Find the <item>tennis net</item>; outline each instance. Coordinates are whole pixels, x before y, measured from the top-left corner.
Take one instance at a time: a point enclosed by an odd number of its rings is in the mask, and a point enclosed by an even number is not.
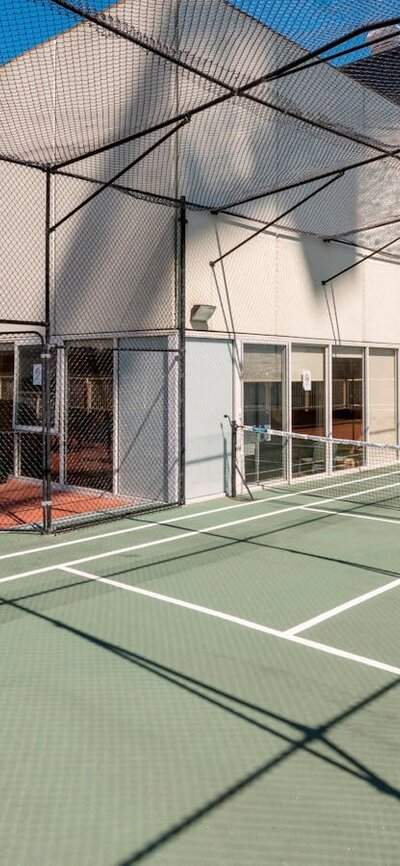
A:
[[[280,489],[285,488],[312,496],[352,501],[361,505],[370,504],[383,505],[394,508],[400,508],[400,447],[395,445],[340,439],[288,432],[261,427],[237,426],[235,434],[236,443],[233,452],[235,456],[232,489],[233,495],[242,492],[251,496],[254,489]]]

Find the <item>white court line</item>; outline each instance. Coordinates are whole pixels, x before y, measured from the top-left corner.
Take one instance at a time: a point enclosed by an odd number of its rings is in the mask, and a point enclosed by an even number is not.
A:
[[[398,519],[394,519],[381,517],[365,514],[356,514],[352,512],[344,511],[330,510],[322,508],[315,507],[310,505],[307,510],[318,513],[345,517],[387,523],[394,524],[400,527],[400,522]]]
[[[72,566],[133,552],[140,550],[196,537],[205,534],[251,522],[294,511],[311,509],[309,505],[298,505],[285,508],[220,524],[208,526],[202,529],[191,530],[172,536],[122,548],[88,556],[58,564],[54,563],[49,566],[37,568],[0,578],[0,584],[18,579],[52,571],[57,567]],[[386,489],[399,484],[394,484],[355,493],[353,497],[381,489]],[[338,497],[320,500],[320,505],[346,498],[347,494]]]
[[[199,512],[177,516],[166,520],[143,523],[143,525],[125,528],[76,539],[66,541],[23,550],[16,551],[0,555],[0,561],[19,557],[37,553],[45,553],[48,551],[57,550],[65,547],[92,542],[102,539],[146,530],[155,527],[188,520],[206,515],[251,505],[263,504],[271,499],[277,499],[283,497],[281,495],[248,502],[243,502]],[[131,516],[135,519],[141,519],[143,515],[135,515],[133,511]],[[299,495],[297,493],[289,495]]]
[[[278,630],[232,615],[200,605],[163,594],[145,589],[108,578],[99,576],[68,566],[56,566],[55,570],[58,570],[74,574],[90,580],[108,585],[114,588],[125,590],[136,594],[181,607],[241,625],[248,628],[268,634],[276,636],[281,636],[282,632]]]
[[[165,520],[146,523],[142,525],[116,530],[76,539],[71,539],[67,541],[16,551],[0,555],[0,561],[55,550],[75,545],[88,543],[102,539],[126,534],[138,531],[144,531],[155,526],[162,526],[184,521],[203,516],[233,509],[257,505],[276,500],[281,500],[303,495],[311,494],[337,486],[341,487],[365,481],[365,478],[357,478],[353,477],[347,481],[341,481],[328,485],[324,484],[311,490],[298,490],[288,493],[284,493],[253,501],[237,503],[204,511],[178,516]],[[382,477],[382,473],[368,476],[368,480]],[[330,502],[343,497],[333,497],[325,501]],[[391,474],[400,474],[400,471]],[[389,486],[398,486],[394,484]]]
[[[311,640],[299,637],[288,632],[275,629],[217,610],[152,591],[107,578],[102,577],[67,566],[58,566],[57,569],[120,589],[176,606],[184,608],[235,624],[246,628],[301,645],[361,664],[400,676],[400,668],[392,665]]]
[[[351,608],[359,605],[375,597],[399,586],[400,586],[400,577],[390,582],[352,599],[327,611],[297,625],[285,630],[284,634],[290,635],[294,635],[299,633],[339,614]]]

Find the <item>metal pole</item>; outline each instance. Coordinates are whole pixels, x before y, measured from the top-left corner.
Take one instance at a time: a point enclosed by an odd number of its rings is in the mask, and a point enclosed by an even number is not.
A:
[[[179,246],[178,269],[178,284],[177,305],[179,340],[179,454],[179,504],[183,505],[185,501],[185,415],[186,411],[185,394],[186,326],[185,318],[186,314],[185,297],[185,271],[186,249],[186,207],[185,198],[183,195],[180,200],[179,221]]]
[[[45,232],[45,346],[41,356],[42,362],[42,434],[43,456],[43,495],[42,499],[43,517],[43,529],[46,534],[51,531],[51,507],[52,503],[51,474],[51,405],[50,348],[50,241],[51,173],[48,169],[46,176]]]
[[[321,284],[324,286],[331,282],[341,275],[351,270],[366,261],[379,254],[395,243],[400,241],[400,236],[397,236],[396,238],[385,244],[379,248],[373,251],[367,255],[361,258],[356,262],[338,272],[324,280],[321,280]]]
[[[237,428],[238,426],[236,421],[232,419],[231,424],[232,441],[231,444],[231,497],[235,499],[237,494],[236,479],[237,448]]]

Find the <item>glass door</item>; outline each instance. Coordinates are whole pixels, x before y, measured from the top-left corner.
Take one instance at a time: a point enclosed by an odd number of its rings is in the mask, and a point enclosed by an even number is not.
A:
[[[244,426],[257,427],[267,426],[276,430],[282,430],[283,418],[284,347],[280,346],[249,344],[245,344],[244,349],[243,387],[244,405]],[[244,440],[244,460],[245,478],[248,483],[257,483],[265,480],[282,478],[285,464],[284,451],[286,444],[281,437],[264,435],[258,432],[245,431]]]
[[[317,437],[325,436],[326,415],[325,404],[325,349],[319,346],[292,346],[291,366],[292,432]],[[326,452],[325,443],[293,437],[292,442],[292,472],[294,476],[312,474],[325,471],[326,465]]]
[[[339,443],[333,449],[333,470],[356,468],[363,463],[363,448],[356,445],[357,441],[363,440],[363,395],[364,391],[363,376],[363,349],[354,348],[334,347],[332,357],[332,434],[334,439],[352,440],[350,443]]]

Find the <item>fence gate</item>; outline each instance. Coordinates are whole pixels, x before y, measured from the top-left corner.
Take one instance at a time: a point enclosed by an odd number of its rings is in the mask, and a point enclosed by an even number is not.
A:
[[[66,340],[46,348],[39,334],[7,334],[0,341],[0,529],[33,528],[49,531],[141,510],[177,504],[180,497],[181,455],[180,370],[181,356],[176,333],[164,336]]]

